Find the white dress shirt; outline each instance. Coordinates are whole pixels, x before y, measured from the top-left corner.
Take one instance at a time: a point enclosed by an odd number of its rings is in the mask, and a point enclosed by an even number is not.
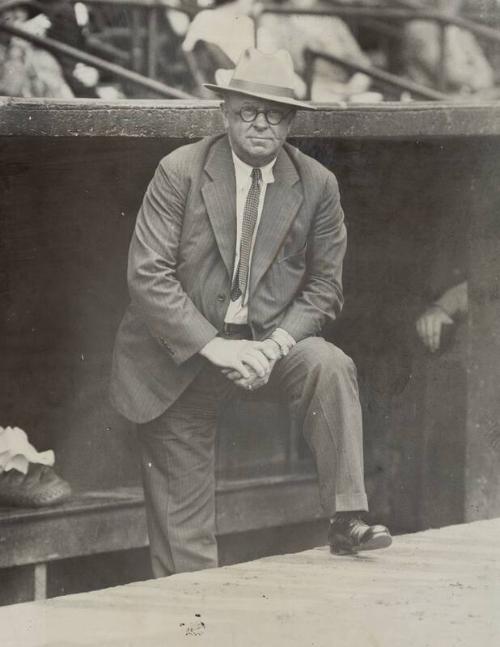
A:
[[[235,260],[233,274],[233,282],[237,270],[239,261],[243,214],[247,195],[251,185],[251,175],[253,167],[245,163],[232,152],[235,171],[236,183],[236,239]],[[249,263],[249,279],[251,274],[251,267],[253,251],[260,221],[265,197],[267,185],[274,182],[273,168],[276,158],[266,165],[260,168],[262,176],[257,218],[252,239]],[[225,315],[225,322],[235,324],[247,324],[248,320],[248,292],[249,282],[248,280],[246,293],[235,301],[231,301]]]

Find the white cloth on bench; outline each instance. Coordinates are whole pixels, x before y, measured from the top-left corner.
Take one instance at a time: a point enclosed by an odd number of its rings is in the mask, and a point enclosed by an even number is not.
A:
[[[21,428],[8,426],[4,428],[0,426],[0,473],[14,469],[24,474],[28,473],[29,463],[37,463],[50,466],[54,466],[55,458],[54,452],[50,450],[39,452],[29,443],[27,435]]]

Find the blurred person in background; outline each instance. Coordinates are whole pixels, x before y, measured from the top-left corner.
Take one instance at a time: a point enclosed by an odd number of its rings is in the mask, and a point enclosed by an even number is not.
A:
[[[28,41],[21,38],[0,33],[0,94],[8,96],[31,97],[47,97],[70,98],[74,96],[72,91],[65,80],[61,66],[55,57],[48,52],[33,45]],[[0,13],[0,21],[22,28],[34,34],[44,36],[50,24],[46,17],[42,14],[37,14],[26,5]]]
[[[291,53],[295,68],[300,74],[304,74],[304,50],[311,49],[326,54],[330,54],[352,63],[370,67],[370,58],[363,51],[347,25],[342,19],[331,15],[290,15],[264,14],[261,23],[273,36],[278,47],[287,49]],[[371,82],[370,76],[359,72],[353,73],[342,66],[324,60],[318,59],[315,64],[311,95],[312,101],[323,102],[348,100],[355,97],[359,100],[375,101],[383,99],[378,93],[368,93]],[[328,5],[314,0],[289,0],[286,5],[293,9],[303,10],[323,8],[328,11]]]
[[[494,71],[474,34],[450,23],[445,29],[444,74],[445,91],[459,95],[482,94],[490,92],[494,85]],[[413,20],[405,24],[404,33],[403,56],[406,72],[410,78],[416,82],[429,87],[438,87],[438,79],[441,54],[440,27],[438,23],[426,20]],[[464,0],[426,0],[419,3],[423,8],[439,10],[452,15],[459,13]]]
[[[88,18],[88,11],[83,3],[79,2],[75,4],[69,0],[43,0],[44,12],[49,22],[46,36],[81,50],[85,50],[85,40],[81,22]],[[94,68],[80,63],[69,57],[59,55],[58,59],[62,68],[65,79],[76,97],[85,97],[90,98],[98,96],[95,89],[99,79],[99,72]]]
[[[56,56],[44,49],[22,38],[1,34],[0,39],[0,93],[9,96],[56,98],[66,99],[74,97],[96,97],[95,87],[99,77],[97,70],[65,56]],[[73,4],[67,0],[44,0],[43,12],[28,5],[18,7],[0,13],[0,20],[11,24],[37,36],[48,37],[80,49],[84,49],[84,41],[81,28],[78,24]]]
[[[369,66],[371,60],[361,49],[348,27],[342,20],[334,16],[265,14],[260,18],[257,33],[257,45],[263,51],[272,52],[282,48],[290,51],[296,72],[295,90],[298,97],[304,97],[306,89],[303,77],[305,70],[304,51],[309,48],[339,57],[351,62]],[[254,44],[255,36],[254,16],[266,4],[248,0],[235,0],[210,10],[203,11],[196,15],[189,28],[182,49],[188,53],[193,52],[200,41],[216,46],[234,66],[242,51]],[[367,75],[359,73],[352,74],[340,66],[320,60],[316,61],[310,99],[317,102],[342,101],[355,97],[359,100],[375,101],[383,98],[377,93],[367,93],[371,82]],[[323,7],[328,11],[328,5],[321,5],[315,0],[291,0],[284,5],[292,9],[306,9]]]

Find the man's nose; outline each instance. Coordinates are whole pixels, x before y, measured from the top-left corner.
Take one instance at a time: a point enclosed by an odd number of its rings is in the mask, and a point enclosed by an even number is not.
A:
[[[265,115],[263,112],[259,112],[256,117],[254,121],[254,126],[259,129],[266,129],[268,125]]]

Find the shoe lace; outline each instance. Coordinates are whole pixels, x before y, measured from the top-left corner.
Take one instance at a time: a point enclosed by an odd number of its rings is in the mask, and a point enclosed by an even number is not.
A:
[[[354,517],[349,520],[348,525],[348,529],[349,533],[357,542],[361,542],[362,539],[369,527],[363,520],[358,517]]]

